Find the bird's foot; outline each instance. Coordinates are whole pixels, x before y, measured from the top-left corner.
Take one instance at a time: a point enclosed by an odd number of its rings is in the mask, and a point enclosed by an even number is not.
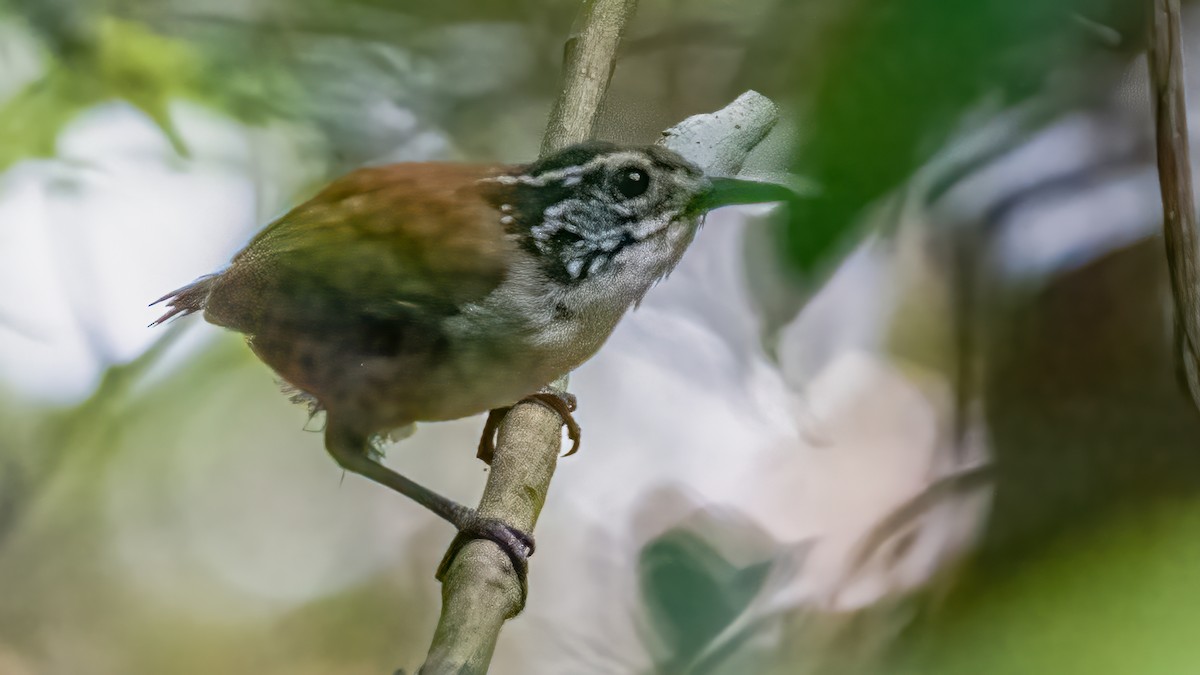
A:
[[[525,400],[537,402],[559,414],[568,432],[568,436],[572,442],[572,448],[562,456],[569,456],[576,453],[580,447],[581,435],[581,430],[579,425],[573,417],[573,413],[577,408],[577,400],[576,396],[568,392],[557,390],[547,386],[540,391],[527,397]]]
[[[496,437],[501,422],[512,407],[494,408],[489,413],[480,440],[476,457],[490,466],[494,458]]]
[[[559,391],[550,387],[545,388],[525,398],[522,402],[529,401],[538,403],[559,414],[568,431],[568,435],[572,442],[572,448],[562,456],[570,456],[579,450],[581,438],[581,428],[572,415],[577,408],[577,397],[569,392]],[[496,436],[501,422],[511,407],[493,409],[489,413],[478,448],[477,457],[490,465],[494,457]]]
[[[509,559],[520,586],[520,604],[517,612],[524,608],[528,590],[528,559],[535,551],[535,543],[532,535],[511,526],[498,519],[481,517],[474,510],[463,523],[438,567],[436,578],[443,582],[456,556],[466,544],[475,539],[486,539],[496,543]]]

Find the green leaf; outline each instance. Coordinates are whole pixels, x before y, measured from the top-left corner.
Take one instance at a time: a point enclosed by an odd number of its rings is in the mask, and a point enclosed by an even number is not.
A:
[[[810,114],[802,121],[808,140],[798,151],[795,170],[811,177],[824,188],[820,195],[797,205],[778,237],[791,263],[806,276],[845,249],[865,208],[906,180],[948,142],[967,112],[986,98],[998,96],[1003,105],[1013,105],[1045,92],[1047,74],[1093,62],[1100,51],[1113,49],[1081,26],[1080,19],[1118,29],[1124,36],[1140,36],[1138,4],[1107,0],[975,0],[967,3],[938,0],[878,0],[861,3],[833,27],[820,65],[795,64],[796,87],[811,101]],[[1082,67],[1073,74],[1082,79]]]
[[[770,564],[764,563],[738,569],[693,532],[675,528],[643,547],[639,562],[639,579],[644,602],[658,638],[667,648],[662,670],[676,673],[693,661],[744,610],[763,584]]]
[[[194,52],[182,43],[153,34],[137,24],[107,18],[101,22],[96,41],[90,50],[53,60],[44,77],[32,83],[0,108],[0,136],[7,140],[0,149],[0,171],[21,159],[55,156],[57,134],[80,113],[97,104],[116,99],[125,100],[145,112],[160,128],[178,152],[186,155],[186,149],[170,118],[168,107],[174,97],[199,97],[202,62]]]
[[[1131,508],[1113,517],[1066,532],[1036,555],[1016,555],[996,570],[980,570],[931,616],[904,638],[901,661],[889,663],[886,672],[901,675],[929,675],[1037,673],[1088,673],[1094,675],[1171,675],[1196,671],[1195,618],[1200,596],[1200,504],[1193,498]]]

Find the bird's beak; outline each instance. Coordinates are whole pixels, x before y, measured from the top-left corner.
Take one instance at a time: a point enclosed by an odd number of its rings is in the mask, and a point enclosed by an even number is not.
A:
[[[796,199],[799,195],[791,189],[780,184],[721,177],[709,177],[710,188],[696,197],[692,204],[696,212],[705,212],[725,206],[788,201]]]

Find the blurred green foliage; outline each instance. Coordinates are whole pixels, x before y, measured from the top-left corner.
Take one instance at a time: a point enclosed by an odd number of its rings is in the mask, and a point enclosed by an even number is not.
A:
[[[654,634],[661,646],[651,645],[651,651],[662,651],[658,668],[661,673],[700,672],[701,658],[717,639],[743,612],[760,589],[770,568],[770,562],[754,564],[743,568],[733,565],[699,536],[685,529],[677,529],[663,534],[643,547],[639,561],[639,576],[642,595]]]
[[[32,35],[42,70],[0,104],[0,170],[28,158],[55,156],[57,137],[77,116],[100,103],[123,99],[154,121],[181,155],[187,151],[171,120],[171,101],[190,101],[251,125],[286,119],[320,130],[331,173],[387,154],[429,130],[451,139],[442,155],[488,159],[532,156],[556,84],[562,44],[577,6],[575,0],[430,2],[304,0],[203,5],[171,0],[6,0],[0,16]],[[802,140],[785,161],[823,187],[819,196],[799,204],[777,232],[781,259],[811,283],[861,235],[862,214],[950,147],[979,110],[987,118],[1024,105],[1064,111],[1093,95],[1088,78],[1114,65],[1123,66],[1140,49],[1141,7],[1116,0],[861,0],[844,4],[819,0],[693,1],[644,4],[616,72],[604,132],[629,141],[646,140],[681,116],[710,109],[751,85],[792,106]],[[434,599],[412,592],[411,578],[429,576],[420,563],[398,575],[378,574],[278,614],[197,573],[198,594],[217,594],[246,615],[215,618],[151,598],[111,549],[117,528],[106,518],[108,493],[122,455],[213,451],[272,440],[262,427],[227,429],[232,409],[294,434],[295,421],[237,339],[218,340],[175,371],[169,384],[154,380],[153,367],[177,338],[167,337],[139,361],[112,366],[90,399],[66,408],[34,407],[8,392],[0,484],[0,672],[10,652],[43,656],[76,641],[55,672],[91,661],[100,673],[381,672],[397,653],[418,653]],[[1139,508],[1164,474],[1183,475],[1189,463],[1155,457],[1133,473],[1129,448],[1159,437],[1132,423],[1119,434],[1093,420],[1145,415],[1142,361],[1115,376],[1122,393],[1085,412],[1093,437],[1053,416],[1055,400],[1070,415],[1091,392],[1062,392],[1041,381],[994,389],[1002,458],[998,518],[1023,534],[991,543],[994,567],[1018,560],[1017,569],[976,575],[930,622],[917,625],[895,664],[914,673],[1186,673],[1195,662],[1185,634],[1196,598],[1196,505],[1185,499],[1150,510]],[[686,672],[699,660],[719,671],[708,650],[762,591],[769,563],[738,567],[693,535],[679,529],[651,542],[639,553],[637,575],[648,626],[647,646],[662,673]],[[1064,373],[1028,356],[991,362],[1085,383],[1131,350],[1124,332],[1080,372]],[[1131,503],[1111,521],[1097,517],[1085,531],[1045,546],[1117,491]],[[136,480],[153,487],[144,503],[158,507],[177,487],[161,465],[146,462]],[[1144,484],[1135,492],[1113,478],[1080,487],[1101,448],[1108,476],[1137,473]],[[218,428],[205,438],[179,439],[179,419],[202,419]],[[1152,300],[1141,297],[1142,309],[1127,325],[1153,325]],[[1093,334],[1066,339],[1068,352],[1098,343]],[[1191,427],[1171,428],[1177,455]],[[804,654],[781,665],[790,675],[808,663]],[[1095,442],[1064,451],[1066,436]],[[1032,329],[1034,341],[1066,329]],[[1174,489],[1184,494],[1195,487],[1185,476]],[[1014,559],[1009,544],[1019,539],[1025,555]]]
[[[983,675],[1010,675],[1016,673],[1072,673],[1168,675],[1191,672],[1196,668],[1194,629],[1200,591],[1200,506],[1192,499],[1126,511],[1099,526],[1081,528],[1057,539],[1031,559],[1001,575],[965,581],[963,587],[921,625],[909,646],[883,671],[900,675],[955,675],[968,672]]]
[[[118,99],[135,105],[159,126],[180,154],[187,153],[170,120],[168,105],[173,98],[204,100],[205,93],[200,76],[203,70],[200,56],[185,44],[158,36],[139,25],[106,17],[98,28],[93,53],[73,53],[64,58],[47,54],[46,72],[40,79],[29,85],[0,107],[0,136],[7,141],[0,146],[0,171],[23,159],[55,156],[57,134],[78,114],[96,104]]]
[[[804,50],[786,73],[807,104],[803,120],[804,143],[795,155],[795,169],[814,179],[823,189],[815,198],[797,204],[779,238],[790,260],[803,275],[811,278],[826,260],[844,251],[864,209],[905,181],[960,131],[970,111],[989,101],[992,115],[1040,96],[1036,104],[1060,108],[1077,103],[1089,91],[1071,80],[1053,80],[1053,76],[1089,62],[1091,67],[1102,67],[1106,56],[1114,63],[1122,63],[1141,45],[1141,7],[1125,0],[980,0],[966,3],[940,0],[883,0],[855,3],[826,30],[818,60]],[[1093,24],[1106,26],[1119,36],[1120,44],[1107,43],[1090,28]]]

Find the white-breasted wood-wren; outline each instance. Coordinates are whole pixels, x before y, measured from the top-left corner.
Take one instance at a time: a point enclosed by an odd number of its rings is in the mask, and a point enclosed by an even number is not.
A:
[[[326,414],[325,447],[341,466],[411,497],[471,536],[493,539],[507,552],[523,584],[533,538],[503,523],[477,517],[474,510],[432,492],[378,462],[371,441],[376,435],[421,421],[451,420],[491,410],[479,454],[490,462],[493,433],[505,409],[530,397],[560,412],[577,447],[579,436],[570,397],[547,390],[547,384],[589,359],[606,340],[624,313],[677,264],[707,210],[727,204],[776,201],[791,195],[784,187],[708,176],[675,153],[659,147],[625,147],[595,142],[569,147],[528,165],[476,165],[449,163],[408,163],[360,169],[344,176],[261,231],[224,270],[165,295],[169,310],[156,322],[202,310],[207,321],[245,334],[252,352]]]

